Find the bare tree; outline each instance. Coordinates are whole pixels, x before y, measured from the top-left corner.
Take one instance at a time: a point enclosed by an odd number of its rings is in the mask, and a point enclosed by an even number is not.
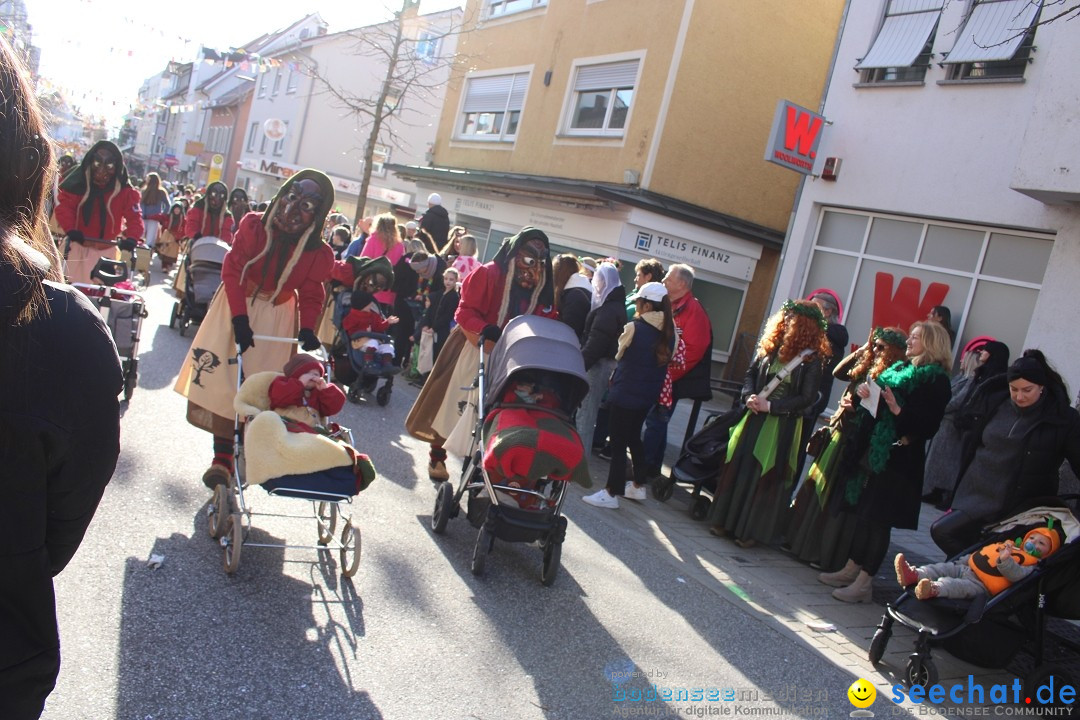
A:
[[[307,64],[306,70],[335,105],[355,116],[360,127],[367,131],[363,151],[363,170],[354,226],[363,217],[377,145],[401,148],[401,142],[391,118],[402,124],[402,109],[407,105],[427,104],[432,115],[441,110],[428,100],[446,83],[451,66],[465,61],[461,55],[448,56],[440,49],[445,47],[444,39],[459,36],[462,32],[462,23],[451,16],[428,29],[431,35],[420,42],[411,33],[421,24],[417,22],[419,0],[402,0],[402,6],[388,22],[344,33],[352,39],[351,54],[374,67],[385,66],[380,86],[374,94],[362,95],[343,85],[328,78],[324,72],[312,63]],[[440,48],[438,55],[430,52],[432,47]]]

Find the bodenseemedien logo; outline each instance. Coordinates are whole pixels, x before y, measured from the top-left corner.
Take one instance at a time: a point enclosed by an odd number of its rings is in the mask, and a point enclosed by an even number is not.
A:
[[[890,700],[900,706],[906,699],[917,706],[927,701],[937,704],[949,702],[962,706],[978,706],[986,708],[989,714],[1000,716],[1054,716],[1069,717],[1073,715],[1077,693],[1075,687],[1051,675],[1046,682],[1034,689],[1030,695],[1025,692],[1021,681],[1018,677],[1010,684],[1003,683],[986,686],[975,681],[974,676],[969,674],[966,683],[961,682],[948,685],[937,684],[927,687],[916,685],[906,688],[901,684],[893,685]]]

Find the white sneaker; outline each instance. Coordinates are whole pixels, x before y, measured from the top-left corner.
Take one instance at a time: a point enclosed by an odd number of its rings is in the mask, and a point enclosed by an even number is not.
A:
[[[618,498],[609,494],[606,489],[602,489],[597,492],[583,497],[584,502],[591,505],[604,508],[617,509],[619,506]]]
[[[643,501],[647,498],[647,492],[645,486],[636,487],[632,481],[627,481],[624,491],[624,496],[628,499]]]

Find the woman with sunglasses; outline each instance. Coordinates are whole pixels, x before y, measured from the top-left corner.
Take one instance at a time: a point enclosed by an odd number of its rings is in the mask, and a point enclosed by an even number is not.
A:
[[[320,348],[321,343],[314,331],[325,298],[324,282],[329,279],[334,263],[333,252],[323,239],[322,225],[334,203],[334,186],[325,174],[307,168],[293,175],[284,183],[264,213],[249,213],[242,219],[230,251],[226,254],[222,271],[223,292],[217,292],[194,339],[174,389],[188,399],[187,420],[192,424],[213,434],[214,457],[203,477],[204,485],[212,488],[227,481],[233,469],[233,399],[236,389],[236,366],[229,363],[239,347],[246,376],[263,371],[279,371],[295,352],[295,346],[255,339],[255,335],[297,338],[305,352]]]

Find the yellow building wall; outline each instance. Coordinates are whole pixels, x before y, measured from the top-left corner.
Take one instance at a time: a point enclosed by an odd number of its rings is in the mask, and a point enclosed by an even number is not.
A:
[[[819,107],[843,9],[843,0],[820,0],[810,3],[770,0],[735,2],[697,0],[649,187],[652,191],[678,198],[785,232],[800,174],[763,160],[778,99],[785,99],[817,112]]]
[[[440,166],[544,175],[622,184],[624,169],[642,171],[656,127],[662,94],[681,18],[681,2],[630,0],[603,0],[586,4],[585,0],[552,0],[544,12],[486,22],[482,29],[464,33],[459,42],[460,66],[448,88],[435,149],[435,164]],[[574,59],[638,51],[643,53],[638,86],[656,91],[634,92],[626,136],[618,139],[586,139],[559,137],[558,132],[566,106]],[[453,133],[460,121],[459,111],[465,71],[530,66],[532,70],[516,143],[487,143],[452,140]],[[482,7],[482,0],[469,0],[465,18],[475,18]],[[548,69],[553,73],[549,87],[542,82]]]

